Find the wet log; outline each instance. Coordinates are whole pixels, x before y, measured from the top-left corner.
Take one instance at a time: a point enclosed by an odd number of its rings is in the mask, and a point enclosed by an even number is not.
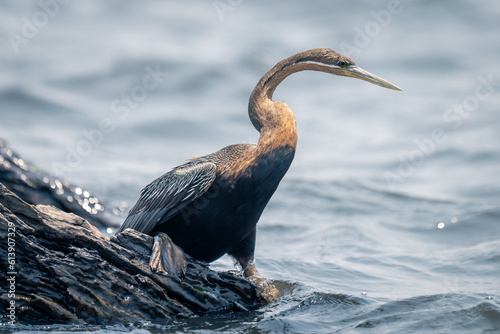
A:
[[[4,266],[0,275],[4,283],[0,288],[0,300],[2,311],[7,310],[6,316],[0,320],[4,324],[12,321],[23,324],[100,324],[153,322],[164,323],[176,319],[214,312],[226,312],[256,308],[263,303],[254,285],[242,277],[229,273],[211,271],[206,264],[187,257],[187,272],[184,278],[159,275],[151,272],[148,263],[154,238],[138,232],[128,230],[116,237],[109,238],[84,219],[74,214],[64,212],[52,206],[27,204],[0,183],[0,259],[9,265]]]
[[[89,191],[73,184],[63,179],[56,177],[32,164],[16,151],[10,148],[6,140],[0,139],[0,183],[13,192],[27,203],[36,205],[41,204],[54,206],[66,212],[74,213],[90,222],[91,224],[100,228],[111,227],[118,227],[124,218],[119,215],[124,213],[118,208],[110,208]]]

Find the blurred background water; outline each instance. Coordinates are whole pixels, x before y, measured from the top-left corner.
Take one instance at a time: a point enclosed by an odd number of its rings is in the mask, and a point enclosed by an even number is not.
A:
[[[402,87],[403,93],[388,90],[360,81],[314,72],[300,72],[284,80],[273,97],[288,104],[297,116],[299,141],[295,160],[259,222],[256,256],[260,273],[273,280],[284,292],[283,298],[260,310],[227,315],[212,315],[177,322],[169,326],[144,325],[148,331],[292,332],[435,332],[500,332],[500,64],[500,5],[495,1],[427,1],[333,2],[216,0],[182,2],[84,1],[3,1],[0,6],[0,137],[42,169],[89,189],[112,205],[133,205],[142,186],[189,158],[210,153],[232,143],[256,143],[258,136],[247,117],[247,98],[260,77],[279,60],[313,47],[329,47],[351,56],[361,67]],[[143,331],[142,327],[124,325],[103,328],[54,326],[46,329],[62,330]],[[232,269],[232,261],[225,257],[212,265],[216,270]],[[156,80],[145,79],[154,72]]]

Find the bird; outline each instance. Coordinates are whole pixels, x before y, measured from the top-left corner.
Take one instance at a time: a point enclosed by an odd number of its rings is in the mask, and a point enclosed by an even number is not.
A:
[[[279,62],[260,79],[250,96],[248,107],[249,119],[260,134],[257,144],[238,144],[227,146],[214,153],[191,159],[154,180],[141,191],[139,198],[116,234],[131,229],[153,236],[154,242],[150,263],[151,271],[180,276],[186,271],[185,254],[201,261],[212,262],[227,254],[233,257],[245,277],[259,277],[254,258],[256,238],[256,225],[262,213],[293,161],[297,145],[297,129],[295,115],[286,103],[273,101],[273,94],[278,85],[287,77],[295,72],[310,70],[360,79],[385,88],[400,91],[399,87],[358,67],[351,58],[329,48],[316,48],[297,53]]]

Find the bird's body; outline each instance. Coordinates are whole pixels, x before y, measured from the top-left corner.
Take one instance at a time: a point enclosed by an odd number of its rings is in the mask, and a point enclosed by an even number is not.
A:
[[[158,225],[157,230],[168,234],[173,241],[187,253],[198,259],[210,262],[217,259],[226,253],[239,258],[253,252],[254,242],[255,226],[261,214],[285,173],[292,162],[294,151],[291,147],[284,147],[264,155],[258,155],[256,145],[235,145],[226,147],[215,153],[197,159],[188,163],[185,168],[208,163],[216,165],[216,169],[214,182],[206,192],[186,206],[166,224]],[[258,186],[262,184],[267,186]]]
[[[130,228],[149,234],[166,233],[174,243],[186,253],[200,260],[211,262],[228,253],[238,260],[248,277],[256,273],[253,263],[256,229],[256,225],[264,209],[292,162],[297,144],[297,135],[295,118],[291,110],[285,103],[272,101],[272,94],[279,83],[290,74],[303,70],[316,70],[344,76],[353,76],[392,89],[399,88],[358,68],[351,59],[329,49],[311,49],[288,58],[280,62],[262,77],[251,95],[249,105],[249,116],[254,126],[261,133],[257,145],[245,144],[230,145],[212,154],[193,159],[158,178],[142,190],[140,198],[118,232]]]

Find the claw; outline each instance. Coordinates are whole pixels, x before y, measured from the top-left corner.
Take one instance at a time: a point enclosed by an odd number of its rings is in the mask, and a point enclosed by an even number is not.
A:
[[[247,264],[244,269],[244,274],[246,278],[252,281],[256,284],[258,290],[257,290],[260,295],[266,302],[270,303],[277,299],[280,294],[278,290],[271,281],[262,277],[258,271],[255,265],[255,261],[251,259]]]
[[[257,276],[253,276],[247,277],[248,279],[254,281],[257,287],[257,293],[268,303],[270,303],[274,301],[280,296],[280,292],[279,291],[272,282],[267,279],[263,278],[259,275]]]

